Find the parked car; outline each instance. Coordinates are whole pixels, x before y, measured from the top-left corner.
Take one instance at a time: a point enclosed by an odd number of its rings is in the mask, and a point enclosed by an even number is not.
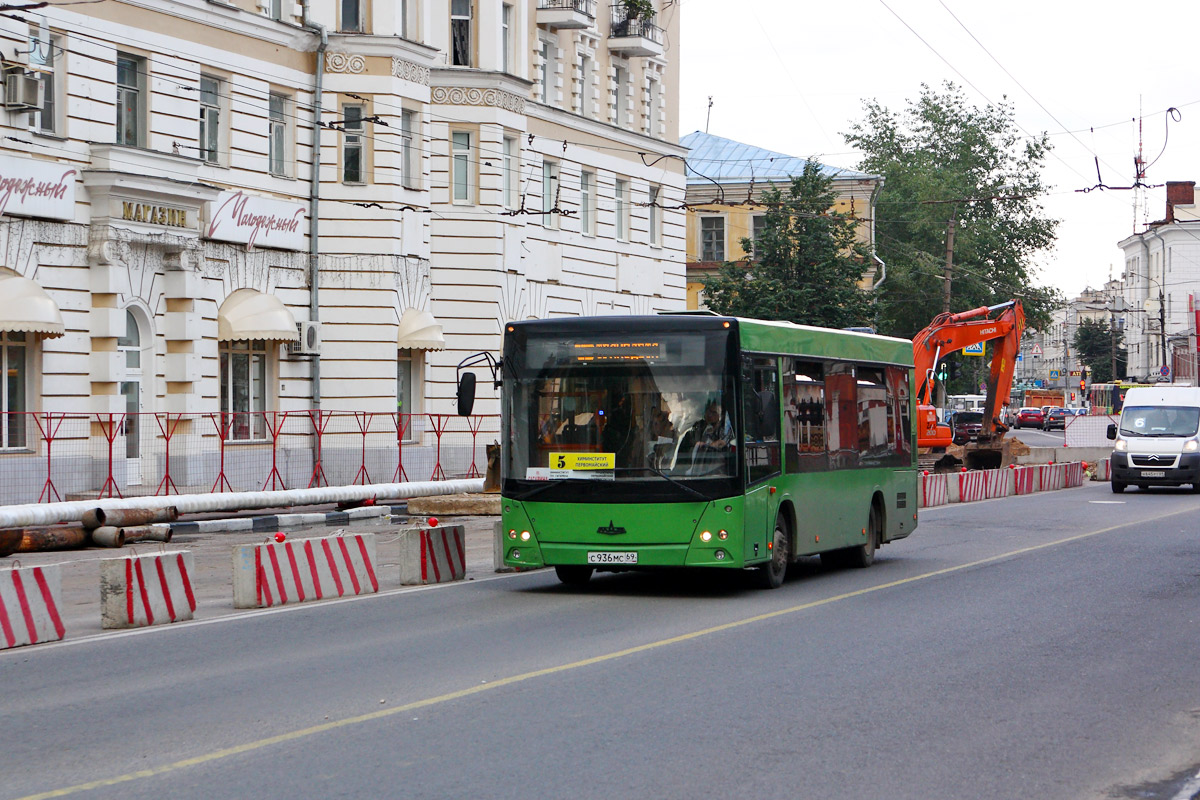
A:
[[[952,432],[953,442],[960,445],[972,441],[978,440],[982,427],[983,416],[982,412],[970,411],[957,411],[952,416],[950,425]]]
[[[1044,420],[1044,416],[1041,409],[1034,407],[1022,407],[1017,413],[1014,428],[1020,429],[1024,427],[1041,427]]]
[[[1057,428],[1065,430],[1068,413],[1067,410],[1060,407],[1051,407],[1044,413],[1043,430],[1049,430]]]

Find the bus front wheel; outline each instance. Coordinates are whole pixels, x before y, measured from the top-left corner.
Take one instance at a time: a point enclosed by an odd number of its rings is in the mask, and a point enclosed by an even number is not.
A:
[[[555,566],[555,571],[558,578],[562,583],[571,586],[582,586],[587,584],[595,568],[584,566],[565,565]]]
[[[770,560],[758,568],[758,577],[761,587],[767,589],[776,589],[783,584],[790,559],[790,540],[787,527],[782,518],[778,518],[774,528]]]

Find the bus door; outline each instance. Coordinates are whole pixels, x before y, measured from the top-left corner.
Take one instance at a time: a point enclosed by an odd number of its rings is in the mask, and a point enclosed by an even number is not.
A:
[[[746,478],[744,542],[743,558],[748,561],[768,557],[767,542],[771,541],[778,498],[774,492],[781,470],[779,369],[777,358],[743,356],[743,437],[742,448]]]

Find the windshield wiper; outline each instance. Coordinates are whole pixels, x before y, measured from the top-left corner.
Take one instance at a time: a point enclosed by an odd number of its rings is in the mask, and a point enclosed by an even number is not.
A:
[[[614,471],[619,472],[633,472],[648,471],[658,476],[689,493],[706,502],[710,499],[699,491],[676,479],[671,477],[655,467],[649,466],[644,467],[620,468]]]

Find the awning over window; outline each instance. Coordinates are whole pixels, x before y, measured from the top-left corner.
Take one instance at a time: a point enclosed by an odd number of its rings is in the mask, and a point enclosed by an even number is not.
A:
[[[398,341],[398,349],[410,349],[441,350],[445,348],[445,340],[443,334],[442,326],[429,311],[409,308],[404,311],[399,324]]]
[[[292,314],[277,297],[251,289],[241,289],[230,295],[221,305],[218,315],[218,341],[235,341],[258,340],[294,342],[299,340],[297,324]]]
[[[48,337],[62,337],[65,332],[64,322],[58,306],[36,282],[30,279],[14,275],[0,274],[0,331],[33,333]]]

